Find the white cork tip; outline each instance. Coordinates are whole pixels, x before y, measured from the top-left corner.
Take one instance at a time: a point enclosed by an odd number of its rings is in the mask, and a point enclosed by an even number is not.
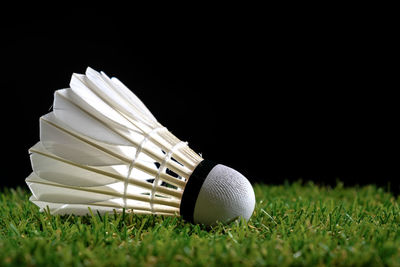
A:
[[[194,222],[209,225],[213,225],[217,222],[229,222],[241,217],[242,217],[247,221],[251,216],[255,207],[255,196],[254,191],[250,183],[242,174],[231,168],[220,164],[218,164],[210,171],[205,180],[200,191],[195,205],[194,214]]]

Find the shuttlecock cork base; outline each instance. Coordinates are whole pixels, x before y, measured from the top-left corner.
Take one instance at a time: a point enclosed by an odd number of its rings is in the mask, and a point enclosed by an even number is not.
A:
[[[150,214],[170,216],[182,215],[188,221],[210,225],[218,221],[227,222],[239,217],[249,220],[255,205],[254,192],[248,180],[238,172],[228,167],[205,160],[160,124],[142,102],[121,82],[116,78],[111,78],[88,67],[85,74],[72,74],[70,88],[56,90],[54,96],[53,111],[40,118],[40,141],[29,150],[33,172],[25,181],[33,194],[29,199],[43,210],[49,210],[51,214],[67,214],[84,215],[89,212],[89,208],[102,214],[109,212],[131,212],[137,214]]]
[[[222,222],[228,222],[240,217],[243,217],[246,221],[251,217],[255,204],[255,197],[253,189],[248,180],[241,174],[232,168],[207,160],[203,160],[196,168],[190,177],[183,194],[181,203],[180,212],[184,219],[188,221],[210,225],[215,224],[217,221]]]

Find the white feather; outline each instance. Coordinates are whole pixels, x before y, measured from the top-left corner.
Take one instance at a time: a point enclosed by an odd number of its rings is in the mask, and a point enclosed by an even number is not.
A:
[[[53,113],[49,113],[40,119],[40,138],[42,143],[46,149],[54,154],[81,164],[90,165],[112,165],[125,163],[130,159],[123,159],[127,157],[117,150],[118,146],[112,146],[108,144],[98,142],[85,136],[79,134],[70,129],[55,117]],[[124,153],[135,153],[136,149],[129,146],[125,146],[131,150]],[[111,151],[108,153],[105,151]]]
[[[110,189],[106,189],[105,187],[95,188],[97,187],[81,188],[84,190],[79,190],[79,186],[73,186],[72,185],[70,189],[66,184],[61,184],[49,181],[41,178],[35,174],[31,174],[26,180],[34,196],[42,201],[49,202],[57,203],[76,204],[84,204],[107,200],[113,198],[113,193],[118,193]]]
[[[104,185],[114,183],[117,181],[113,178],[99,173],[94,173],[91,171],[74,166],[76,165],[67,164],[54,158],[46,156],[36,153],[31,153],[31,160],[32,168],[35,174],[44,179],[50,181],[67,185],[86,186],[84,187],[93,186]],[[109,167],[108,172],[115,172],[115,170]]]
[[[114,122],[108,119],[98,112],[87,105],[80,103],[78,103],[83,101],[75,101],[72,97],[71,89],[65,89],[56,91],[54,99],[53,111],[56,118],[77,132],[103,142],[111,144],[126,145],[130,145],[131,143],[125,136],[129,135],[126,130],[124,134],[118,134],[124,130],[124,129]],[[77,105],[82,104],[82,106]]]
[[[90,214],[89,207],[95,215],[98,211],[100,214],[117,212],[120,213],[122,212],[122,208],[113,207],[109,206],[105,206],[85,204],[74,204],[56,203],[40,201],[32,195],[29,200],[40,208],[41,213],[42,212],[48,209],[52,215],[65,215],[72,214],[82,216]]]
[[[102,201],[102,205],[112,205],[115,207],[123,207],[122,196],[121,190],[117,190],[114,186],[106,186],[88,187],[70,186],[49,181],[41,178],[33,173],[26,179],[26,181],[36,200],[39,200],[43,202],[60,203],[67,204],[98,204]],[[136,190],[130,190],[130,193],[127,195],[129,203],[128,208],[140,209],[149,208],[149,191],[136,188]],[[156,196],[155,201],[160,209],[166,203],[170,203],[175,206],[168,209],[176,211],[179,206],[179,202],[171,198],[169,199],[164,197]]]
[[[157,123],[156,119],[139,98],[134,94],[119,80],[116,77],[112,77],[110,80],[108,77],[105,73],[101,72],[103,76],[108,78],[113,85],[118,91],[122,96],[124,98],[128,100],[131,104],[142,112],[149,119],[155,123]]]
[[[124,97],[113,84],[106,75],[99,73],[88,67],[86,71],[86,81],[89,86],[93,92],[101,98],[104,102],[109,104],[114,110],[116,110],[125,116],[130,118],[135,124],[140,122],[145,124],[152,128],[156,125],[156,121],[149,119],[147,115],[145,110],[140,105],[140,107],[133,105],[128,102],[128,98]],[[148,110],[144,107],[148,112]]]

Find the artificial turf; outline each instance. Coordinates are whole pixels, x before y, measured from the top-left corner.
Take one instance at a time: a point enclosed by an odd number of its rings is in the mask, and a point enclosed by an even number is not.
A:
[[[100,216],[95,213],[85,217],[71,216],[55,216],[39,212],[37,207],[28,201],[30,193],[24,189],[3,189],[0,193],[0,266],[125,266],[178,266],[182,265],[205,266],[259,266],[263,265],[282,266],[292,265],[297,266],[323,265],[344,266],[400,266],[400,218],[399,199],[382,189],[372,186],[344,188],[340,183],[334,188],[318,186],[311,183],[304,184],[298,183],[279,185],[254,185],[257,203],[253,216],[249,222],[237,221],[227,225],[222,224],[209,228],[204,226],[187,223],[176,217],[140,216],[131,214],[111,214]]]

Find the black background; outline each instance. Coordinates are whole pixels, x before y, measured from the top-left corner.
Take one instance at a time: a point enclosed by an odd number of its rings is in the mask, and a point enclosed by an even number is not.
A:
[[[24,185],[24,179],[31,171],[27,149],[39,140],[38,118],[50,110],[54,90],[68,87],[70,77],[73,72],[84,73],[87,66],[119,78],[141,99],[163,125],[206,158],[234,167],[254,182],[281,183],[285,180],[311,180],[323,184],[335,184],[338,178],[347,185],[372,183],[386,186],[389,182],[394,192],[399,189],[398,174],[398,82],[390,81],[399,75],[393,69],[392,34],[383,21],[372,16],[355,16],[356,10],[347,13],[297,13],[295,7],[289,14],[285,8],[281,11],[234,8],[206,9],[195,14],[192,10],[173,13],[152,10],[144,15],[141,10],[132,9],[122,14],[114,10],[98,12],[90,9],[46,16],[32,15],[10,19],[3,23],[1,48],[2,54],[2,170],[0,186]]]

